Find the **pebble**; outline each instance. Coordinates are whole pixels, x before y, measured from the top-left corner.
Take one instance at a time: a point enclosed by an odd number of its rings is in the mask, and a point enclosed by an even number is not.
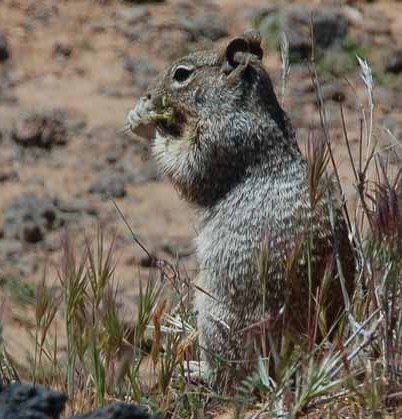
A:
[[[10,56],[7,39],[5,35],[4,34],[0,32],[0,62],[2,62],[8,60]]]
[[[46,149],[50,149],[55,146],[65,145],[68,140],[68,135],[66,123],[66,116],[64,112],[60,111],[52,111],[45,113],[31,113],[17,121],[11,133],[11,137],[15,142],[23,147],[37,147]]]
[[[391,73],[398,74],[402,72],[402,47],[392,51],[392,52],[389,56],[386,62],[385,69],[385,71]]]

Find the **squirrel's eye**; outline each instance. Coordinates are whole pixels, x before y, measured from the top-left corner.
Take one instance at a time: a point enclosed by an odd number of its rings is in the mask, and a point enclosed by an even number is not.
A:
[[[174,80],[179,82],[183,82],[188,79],[193,72],[195,70],[185,67],[178,67],[174,73],[173,78]]]

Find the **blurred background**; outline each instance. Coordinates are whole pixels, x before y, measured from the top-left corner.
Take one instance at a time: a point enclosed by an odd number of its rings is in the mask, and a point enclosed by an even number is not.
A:
[[[150,252],[173,263],[180,257],[181,268],[193,279],[196,269],[192,241],[196,233],[197,215],[181,200],[168,182],[160,178],[149,152],[149,142],[124,132],[125,117],[152,78],[171,61],[192,51],[225,45],[229,39],[249,28],[260,29],[266,50],[264,60],[281,102],[293,121],[303,152],[309,136],[322,137],[319,108],[312,81],[311,52],[311,15],[316,49],[314,58],[331,133],[330,137],[349,205],[353,207],[355,190],[343,134],[340,107],[344,109],[348,134],[353,154],[356,159],[363,108],[368,106],[367,94],[356,55],[368,60],[375,84],[373,136],[379,144],[379,150],[391,167],[399,168],[402,147],[402,2],[380,1],[335,1],[197,0],[133,1],[115,0],[0,0],[0,270],[1,314],[6,336],[17,354],[30,345],[29,329],[32,325],[36,287],[45,275],[48,284],[58,286],[57,271],[61,266],[63,239],[66,232],[74,239],[78,255],[86,237],[93,237],[99,224],[109,241],[114,237],[118,261],[115,276],[124,313],[129,320],[135,311],[139,276],[149,276],[151,260],[133,241],[131,234],[109,197],[112,196],[133,230]],[[286,34],[289,47],[290,70],[284,91],[281,77],[281,57],[279,45],[282,33]]]

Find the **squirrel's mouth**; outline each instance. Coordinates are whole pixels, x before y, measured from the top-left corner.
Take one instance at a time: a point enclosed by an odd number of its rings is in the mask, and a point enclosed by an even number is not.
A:
[[[183,133],[185,124],[185,118],[183,114],[179,112],[175,111],[173,117],[169,119],[165,119],[159,120],[156,124],[157,129],[161,134],[168,135],[175,138],[181,137]]]
[[[161,106],[156,107],[148,97],[144,97],[139,100],[134,109],[130,111],[127,117],[127,124],[132,132],[137,132],[139,127],[146,125],[152,125],[163,134],[175,137],[180,137],[184,129],[186,120],[184,114],[170,105],[168,105],[166,100],[162,100]]]

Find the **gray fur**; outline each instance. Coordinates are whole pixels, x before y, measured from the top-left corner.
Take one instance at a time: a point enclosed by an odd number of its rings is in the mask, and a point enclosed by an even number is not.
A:
[[[234,56],[232,65],[228,64],[229,45],[226,51],[196,53],[182,59],[170,66],[149,88],[148,94],[130,114],[129,123],[133,130],[139,123],[149,123],[143,109],[160,111],[165,107],[171,108],[178,116],[174,122],[156,123],[157,132],[153,147],[153,153],[161,169],[170,179],[182,196],[199,208],[201,215],[199,234],[196,240],[200,271],[197,284],[215,297],[198,292],[194,300],[204,357],[221,382],[224,378],[242,378],[250,369],[246,347],[247,329],[266,316],[277,317],[284,307],[297,312],[288,316],[289,329],[302,333],[304,318],[298,314],[307,310],[308,290],[305,260],[299,259],[300,273],[292,284],[286,277],[286,256],[295,251],[298,239],[304,239],[309,225],[314,236],[314,262],[321,274],[316,276],[312,292],[320,285],[323,269],[333,253],[333,241],[327,206],[324,201],[312,209],[310,204],[306,162],[299,150],[293,130],[287,117],[278,104],[269,76],[258,57],[252,54],[259,46],[258,34],[242,36],[249,47],[248,51],[241,50]],[[261,270],[257,262],[260,252],[268,248],[271,263],[267,271],[264,314],[262,302]],[[181,66],[195,69],[187,79],[181,83],[174,80],[175,71]],[[341,290],[334,274],[333,301],[338,314],[342,304]],[[345,227],[337,210],[342,249],[350,253]],[[216,355],[225,360],[224,366],[216,368],[214,359]],[[352,279],[348,280],[347,288],[351,289]],[[238,43],[243,49],[244,41]],[[354,271],[347,266],[346,271]]]

